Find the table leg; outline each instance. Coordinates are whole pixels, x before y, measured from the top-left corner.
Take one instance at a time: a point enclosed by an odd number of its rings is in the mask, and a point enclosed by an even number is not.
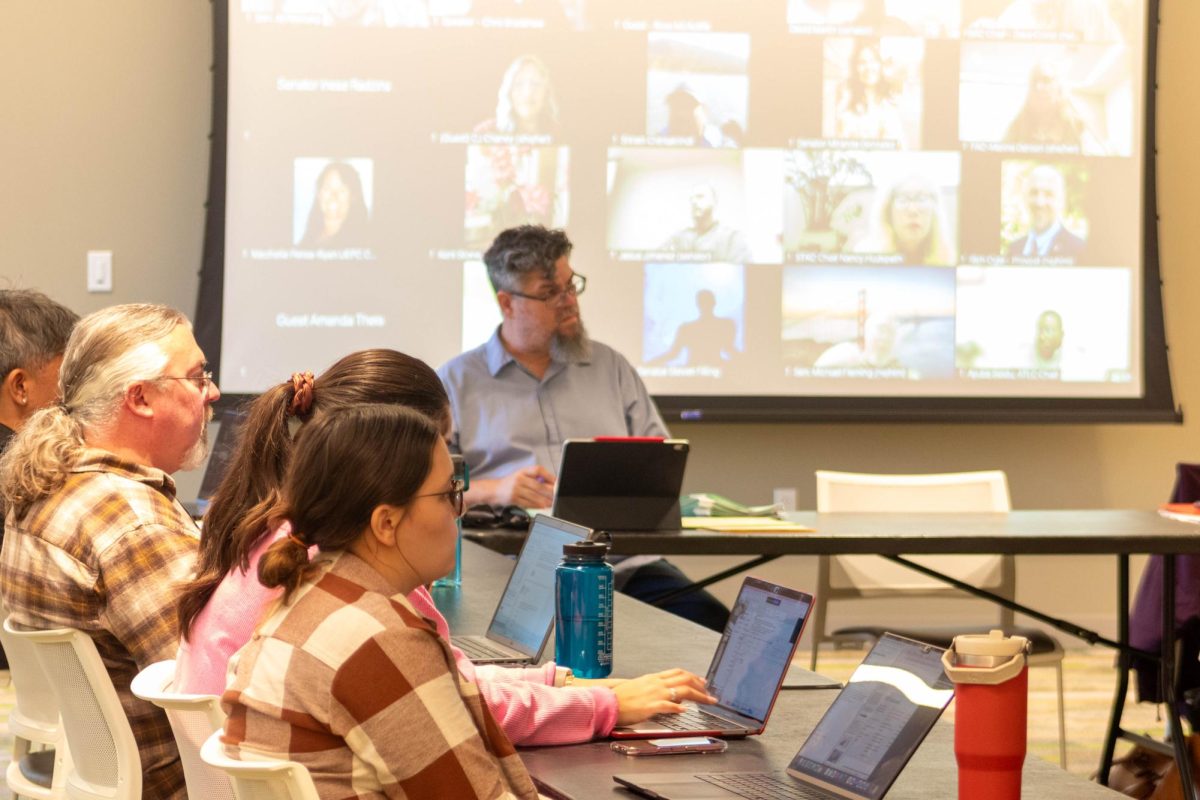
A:
[[[1097,781],[1102,785],[1107,785],[1115,751],[1116,741],[1122,735],[1121,722],[1129,684],[1130,658],[1127,652],[1129,631],[1129,557],[1126,553],[1118,555],[1117,586],[1118,641],[1122,649],[1118,651],[1117,667],[1119,674],[1108,727],[1104,741],[1102,756]]]
[[[1197,800],[1196,788],[1193,782],[1189,748],[1184,735],[1176,700],[1175,670],[1176,650],[1175,609],[1175,555],[1166,553],[1163,557],[1163,624],[1160,674],[1177,768],[1182,783],[1183,797],[1187,800]]]

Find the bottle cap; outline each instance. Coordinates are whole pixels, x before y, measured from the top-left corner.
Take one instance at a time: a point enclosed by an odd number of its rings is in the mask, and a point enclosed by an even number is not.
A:
[[[567,543],[563,545],[563,556],[589,557],[597,559],[603,559],[608,552],[609,546],[603,542],[583,541]]]
[[[954,649],[959,656],[991,656],[1000,657],[1005,660],[1026,650],[1027,639],[1020,636],[1006,636],[1000,629],[994,629],[986,634],[967,634],[956,636],[954,640]]]
[[[1006,636],[1001,630],[993,630],[986,634],[969,634],[956,636],[950,648],[943,654],[942,661],[946,675],[955,683],[987,684],[999,684],[1014,678],[1025,668],[1027,655],[1029,651],[1029,640],[1020,636]]]

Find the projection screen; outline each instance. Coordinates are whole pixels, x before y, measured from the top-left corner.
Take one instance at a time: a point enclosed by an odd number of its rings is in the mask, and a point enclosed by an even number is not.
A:
[[[301,369],[318,371],[355,348],[392,346],[438,365],[489,338],[500,318],[481,256],[499,230],[526,223],[565,228],[575,244],[570,265],[588,281],[579,303],[590,334],[626,355],[671,419],[886,418],[1096,420],[1176,420],[1166,359],[1156,245],[1152,91],[1156,5],[1143,0],[222,0],[216,3],[217,79],[212,187],[198,326],[226,394],[253,394]]]

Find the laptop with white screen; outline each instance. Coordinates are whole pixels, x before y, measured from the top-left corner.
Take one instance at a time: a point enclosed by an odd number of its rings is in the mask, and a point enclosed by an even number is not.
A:
[[[614,728],[612,738],[657,738],[694,735],[727,736],[755,735],[763,731],[801,636],[813,602],[811,595],[748,576],[744,581],[707,673],[708,692],[718,699],[716,704],[686,704],[689,708],[681,714],[660,714],[640,723]]]
[[[452,636],[450,640],[476,664],[533,664],[539,660],[548,640],[554,621],[555,571],[562,558],[563,545],[589,538],[592,530],[545,515],[538,515],[534,519],[485,636]]]
[[[769,797],[784,800],[879,800],[883,798],[953,697],[953,686],[942,669],[940,648],[886,633],[871,650],[791,761],[785,773],[675,773],[614,775],[615,782],[644,796],[666,800]]]

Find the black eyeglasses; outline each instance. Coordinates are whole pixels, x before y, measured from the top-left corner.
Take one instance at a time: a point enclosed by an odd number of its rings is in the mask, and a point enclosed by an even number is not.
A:
[[[206,392],[209,384],[214,382],[212,372],[205,370],[201,375],[187,376],[161,376],[152,380],[158,381],[165,380],[182,380],[192,382],[202,393]]]
[[[425,497],[446,497],[454,510],[456,518],[461,518],[465,510],[464,498],[465,486],[465,481],[459,478],[455,478],[451,480],[451,489],[441,492],[414,495],[414,498]]]
[[[564,289],[556,287],[542,295],[534,295],[516,291],[507,290],[508,294],[553,305],[562,302],[566,296],[575,297],[585,292],[587,281],[585,276],[579,273],[574,273]]]

